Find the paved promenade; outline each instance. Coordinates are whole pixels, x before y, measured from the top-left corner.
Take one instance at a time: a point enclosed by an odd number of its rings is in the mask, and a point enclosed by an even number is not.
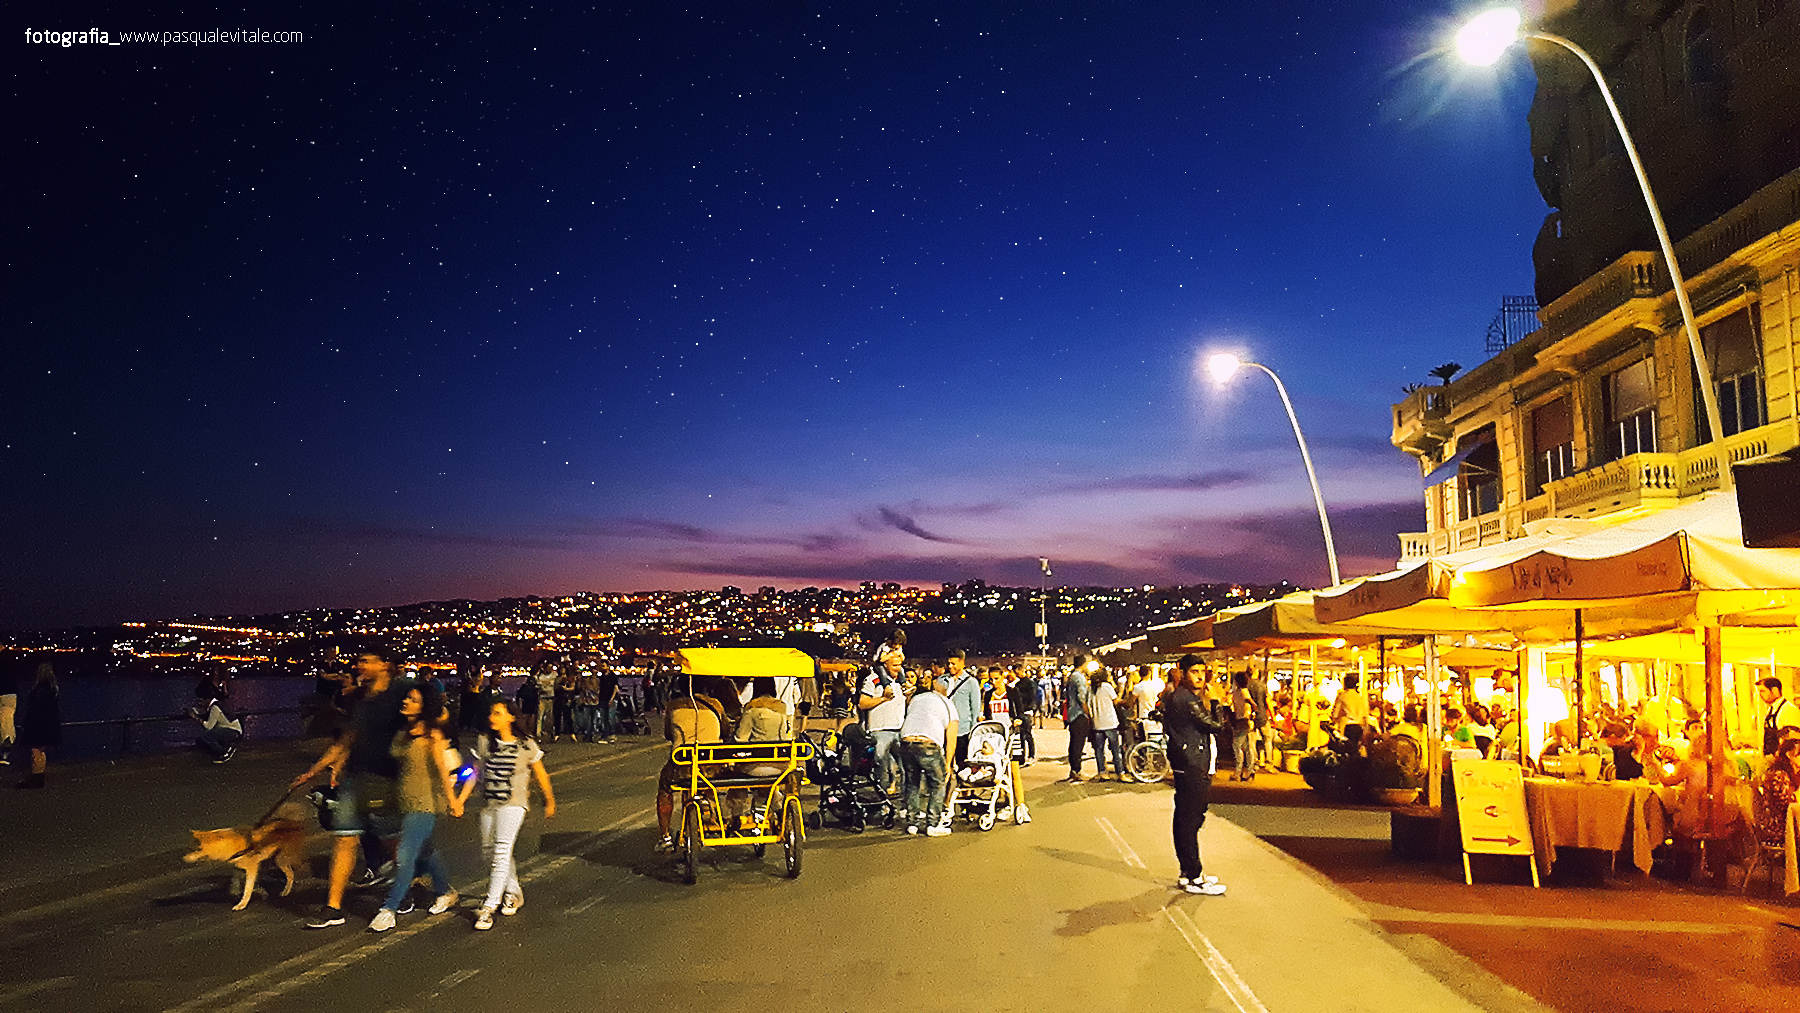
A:
[[[222,767],[180,754],[53,769],[50,790],[0,794],[9,877],[0,887],[1,1011],[81,1009],[205,1011],[478,1008],[499,1004],[519,1010],[747,1008],[1015,1010],[1396,1011],[1523,1013],[1547,1008],[1441,939],[1443,911],[1416,906],[1442,883],[1369,900],[1268,842],[1304,841],[1366,848],[1385,843],[1385,813],[1223,803],[1203,834],[1209,870],[1230,884],[1225,898],[1172,892],[1166,787],[1050,782],[1062,769],[1048,760],[1027,771],[1034,823],[929,840],[874,830],[858,837],[829,828],[811,834],[801,879],[782,878],[776,849],[763,861],[741,848],[710,851],[697,886],[683,886],[668,860],[654,854],[653,776],[663,754],[657,742],[627,739],[610,745],[552,745],[549,759],[562,809],[554,821],[535,811],[520,839],[527,908],[486,934],[473,932],[468,907],[444,916],[408,915],[387,935],[363,932],[361,919],[335,930],[303,931],[301,918],[322,897],[323,841],[293,898],[257,897],[245,912],[230,912],[229,867],[182,864],[190,829],[240,824],[258,816],[316,751],[310,743],[261,744]],[[450,869],[466,895],[483,880],[471,819],[442,833]],[[365,921],[377,899],[364,893],[348,904]]]

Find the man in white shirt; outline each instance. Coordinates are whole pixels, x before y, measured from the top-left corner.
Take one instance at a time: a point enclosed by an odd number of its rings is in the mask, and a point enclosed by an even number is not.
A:
[[[1780,679],[1775,677],[1767,677],[1760,681],[1759,692],[1766,709],[1764,723],[1763,752],[1765,756],[1771,756],[1776,752],[1781,736],[1781,729],[1789,727],[1800,727],[1800,709],[1785,697]]]
[[[859,693],[859,707],[864,713],[864,725],[874,742],[877,785],[892,798],[899,786],[900,773],[892,750],[899,737],[906,710],[906,702],[902,691],[901,672],[904,656],[897,650],[884,655],[883,662],[864,679]]]
[[[909,815],[907,834],[937,837],[950,833],[949,826],[939,824],[945,808],[946,758],[948,747],[957,740],[958,711],[948,697],[951,681],[949,677],[939,677],[930,691],[917,692],[907,708],[897,748],[905,779],[905,805]]]

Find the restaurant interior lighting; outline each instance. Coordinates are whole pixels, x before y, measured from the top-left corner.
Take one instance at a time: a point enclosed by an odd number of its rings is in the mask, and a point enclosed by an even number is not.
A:
[[[1565,720],[1571,715],[1566,696],[1560,688],[1546,685],[1533,686],[1528,699],[1528,709],[1532,721],[1542,726]]]

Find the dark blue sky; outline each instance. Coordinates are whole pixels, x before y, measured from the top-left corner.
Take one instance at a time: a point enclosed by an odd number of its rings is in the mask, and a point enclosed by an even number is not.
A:
[[[1391,566],[1396,533],[1422,524],[1415,467],[1387,445],[1388,405],[1441,361],[1474,364],[1500,296],[1531,291],[1530,244],[1545,211],[1529,177],[1529,68],[1514,58],[1493,77],[1464,77],[1434,52],[1463,7],[1441,4],[779,3],[577,6],[368,4],[126,14],[113,5],[11,8],[4,325],[0,626],[596,589],[954,579],[1031,582],[1043,554],[1069,583],[1323,580],[1322,552],[1297,452],[1267,378],[1248,374],[1221,393],[1194,372],[1205,351],[1238,348],[1282,373],[1313,444],[1348,573]],[[240,28],[304,32],[301,43],[50,45],[20,41],[26,28],[123,31]]]

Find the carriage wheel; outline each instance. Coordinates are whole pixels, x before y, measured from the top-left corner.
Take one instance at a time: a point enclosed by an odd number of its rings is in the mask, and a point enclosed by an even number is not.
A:
[[[996,822],[996,814],[991,807],[986,811],[982,812],[978,818],[977,823],[978,829],[984,832],[992,830]]]
[[[683,841],[685,854],[684,881],[690,885],[697,883],[699,855],[702,845],[701,807],[697,801],[689,804],[684,811],[683,830]]]
[[[782,826],[782,836],[786,865],[786,874],[788,878],[797,878],[800,874],[802,866],[803,829],[800,803],[797,797],[790,796],[783,809]]]

